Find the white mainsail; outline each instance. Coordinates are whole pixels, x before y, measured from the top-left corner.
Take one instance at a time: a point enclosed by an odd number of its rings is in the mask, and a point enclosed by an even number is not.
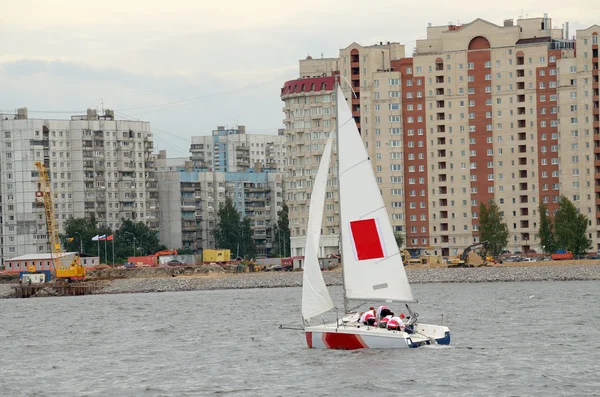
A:
[[[408,302],[415,301],[407,278],[388,214],[373,171],[371,163],[343,93],[338,84],[337,96],[338,148],[340,223],[342,238],[342,261],[344,276],[344,286],[347,299],[364,300],[378,300]]]
[[[308,321],[309,319],[319,315],[333,308],[334,306],[323,278],[318,259],[318,252],[326,193],[328,174],[330,164],[333,134],[331,134],[326,144],[313,185],[311,197],[306,240],[303,277],[302,302],[302,314],[304,319]]]

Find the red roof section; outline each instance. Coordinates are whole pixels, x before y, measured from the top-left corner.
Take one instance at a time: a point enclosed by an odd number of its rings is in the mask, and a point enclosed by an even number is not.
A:
[[[286,82],[281,90],[281,96],[304,92],[314,92],[326,90],[327,91],[333,91],[335,84],[335,76],[326,76],[324,77],[320,77],[304,78],[293,80]]]

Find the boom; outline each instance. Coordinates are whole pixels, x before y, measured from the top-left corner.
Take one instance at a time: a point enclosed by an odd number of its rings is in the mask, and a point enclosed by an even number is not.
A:
[[[54,207],[49,173],[45,165],[40,162],[36,162],[35,165],[38,169],[40,174],[40,184],[45,212],[47,231],[51,246],[52,260],[53,267],[55,272],[61,265],[59,257],[62,252],[58,231],[55,222]]]
[[[75,254],[70,266],[62,266],[61,258],[64,256],[61,248],[59,235],[54,212],[54,206],[49,172],[44,164],[36,161],[35,165],[38,169],[40,174],[40,190],[42,195],[45,212],[47,231],[51,247],[52,271],[57,279],[81,280],[85,279],[86,273],[85,267],[80,264],[79,254]]]

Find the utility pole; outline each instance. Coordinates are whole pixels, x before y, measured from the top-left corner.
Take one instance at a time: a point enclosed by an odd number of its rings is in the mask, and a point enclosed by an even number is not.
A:
[[[79,236],[80,242],[80,249],[79,256],[80,254],[80,257],[83,252],[83,242],[81,234],[77,232],[74,233]]]

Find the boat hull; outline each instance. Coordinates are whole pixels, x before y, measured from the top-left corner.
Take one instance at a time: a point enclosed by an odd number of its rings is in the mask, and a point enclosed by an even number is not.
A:
[[[421,346],[435,344],[446,345],[450,344],[450,332],[447,327],[423,324],[418,325],[415,333],[398,332],[380,328],[360,326],[346,326],[336,327],[334,323],[333,325],[327,325],[308,327],[305,328],[305,334],[308,348],[340,349],[351,350],[368,348],[385,349],[415,348]]]

